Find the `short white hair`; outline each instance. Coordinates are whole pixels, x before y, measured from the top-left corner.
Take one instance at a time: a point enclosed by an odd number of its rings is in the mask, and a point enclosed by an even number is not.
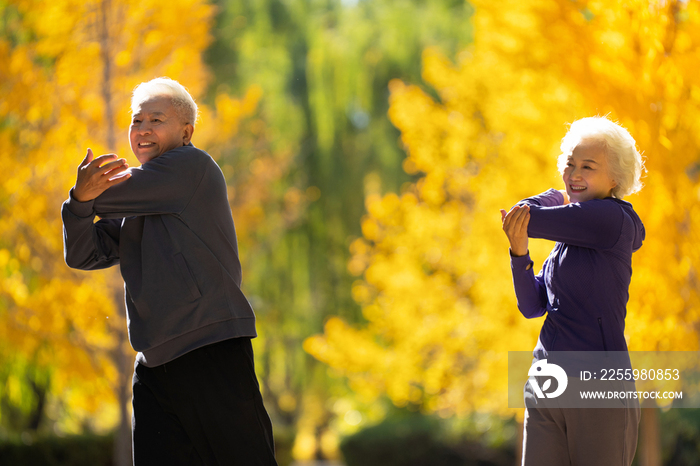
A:
[[[176,81],[166,77],[160,77],[137,85],[133,91],[131,102],[131,110],[133,114],[139,104],[151,97],[161,95],[165,95],[171,98],[171,102],[180,118],[184,124],[190,124],[194,126],[196,122],[198,114],[198,109],[194,100],[185,87]]]
[[[637,149],[635,140],[625,128],[605,117],[596,116],[579,119],[571,124],[569,130],[562,140],[560,148],[562,152],[558,159],[558,168],[561,174],[566,169],[568,156],[583,139],[592,139],[602,143],[606,154],[611,177],[616,184],[612,191],[612,195],[616,198],[621,199],[625,196],[638,192],[642,187],[641,176],[644,169],[644,162],[640,153]]]

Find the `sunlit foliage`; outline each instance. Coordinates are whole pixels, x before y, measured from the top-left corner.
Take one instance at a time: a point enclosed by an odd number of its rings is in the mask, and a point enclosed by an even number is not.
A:
[[[403,153],[397,145],[399,133],[386,117],[390,79],[418,80],[420,76],[420,58],[423,48],[434,45],[450,55],[470,42],[470,6],[461,0],[375,0],[362,2],[294,0],[220,0],[215,39],[206,56],[214,77],[213,90],[226,89],[237,95],[254,83],[264,91],[259,108],[266,127],[253,140],[253,121],[241,144],[223,156],[235,168],[228,179],[237,196],[264,188],[266,201],[248,216],[234,211],[242,254],[244,292],[251,298],[258,317],[259,337],[254,341],[257,367],[267,406],[279,437],[296,436],[294,452],[299,459],[333,454],[338,432],[345,433],[382,416],[383,404],[360,410],[356,398],[343,381],[330,377],[326,367],[301,350],[303,339],[320,331],[328,315],[341,315],[352,323],[361,319],[360,310],[351,293],[354,278],[347,270],[350,242],[361,235],[360,221],[365,212],[364,193],[393,191],[412,178],[401,169]],[[255,181],[289,168],[281,182],[269,190]],[[256,158],[248,165],[249,148],[256,150]]]
[[[368,214],[363,221],[363,238],[353,243],[349,269],[360,277],[353,288],[353,296],[362,305],[367,324],[357,329],[337,317],[327,322],[324,335],[307,339],[305,349],[348,376],[354,388],[371,398],[386,392],[397,405],[413,404],[446,414],[471,410],[504,411],[506,407],[506,362],[508,350],[532,350],[542,319],[527,321],[517,312],[509,268],[507,240],[501,231],[499,208],[507,208],[524,197],[561,185],[555,165],[559,142],[567,130],[565,123],[585,116],[607,114],[628,128],[646,157],[645,189],[630,199],[646,226],[647,241],[634,258],[626,334],[631,350],[698,350],[700,193],[699,140],[700,78],[695,69],[700,58],[700,1],[624,2],[544,0],[494,2],[474,1],[474,45],[456,56],[455,63],[431,49],[423,57],[423,80],[440,95],[435,100],[417,86],[398,81],[392,83],[390,119],[402,132],[401,140],[407,152],[404,169],[421,177],[399,194],[366,197]],[[552,243],[530,241],[535,264],[541,264]]]
[[[108,272],[82,272],[70,270],[63,262],[60,208],[74,182],[77,166],[90,146],[97,155],[112,151],[138,165],[127,143],[130,92],[137,83],[162,75],[180,80],[196,98],[202,95],[209,79],[200,55],[211,39],[208,33],[215,9],[201,0],[175,0],[165,5],[151,0],[73,1],[0,1],[0,142],[3,148],[0,158],[4,172],[0,186],[0,361],[0,396],[3,408],[0,412],[1,435],[18,430],[36,430],[45,414],[45,429],[53,427],[60,432],[76,432],[85,428],[110,429],[119,419],[118,393],[128,387],[133,356],[126,340],[126,327],[123,311],[123,283],[116,269]],[[255,111],[260,90],[251,89],[242,100],[219,94],[214,109],[203,105],[194,143],[215,148],[236,135],[239,121]],[[18,411],[36,419],[12,422]]]

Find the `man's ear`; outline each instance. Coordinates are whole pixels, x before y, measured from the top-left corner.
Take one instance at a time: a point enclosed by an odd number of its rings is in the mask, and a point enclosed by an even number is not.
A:
[[[183,129],[183,145],[185,145],[189,144],[194,132],[194,126],[191,124],[186,124]]]

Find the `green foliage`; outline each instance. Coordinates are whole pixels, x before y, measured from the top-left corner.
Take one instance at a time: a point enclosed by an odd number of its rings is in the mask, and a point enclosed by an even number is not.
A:
[[[362,2],[353,7],[344,7],[339,0],[326,2],[229,0],[220,2],[214,43],[208,51],[207,61],[215,76],[212,93],[223,88],[238,94],[253,83],[263,88],[262,112],[271,129],[271,151],[294,150],[294,161],[286,183],[304,191],[313,186],[308,210],[299,221],[288,225],[285,245],[281,239],[255,237],[256,241],[273,242],[269,262],[255,255],[255,278],[248,274],[248,287],[261,292],[262,305],[275,304],[285,295],[285,306],[307,311],[294,316],[318,326],[329,310],[355,320],[358,307],[350,297],[351,278],[347,272],[348,237],[360,235],[359,220],[364,213],[364,190],[398,190],[403,183],[411,179],[401,168],[403,154],[397,143],[399,134],[386,117],[388,106],[388,82],[395,77],[418,81],[420,74],[420,57],[424,47],[436,45],[447,52],[454,52],[470,41],[468,21],[471,11],[465,2],[443,1]],[[269,283],[271,270],[280,275],[271,291],[249,282],[264,276]],[[290,273],[299,278],[295,283]]]
[[[505,445],[497,448],[489,447],[463,433],[457,436],[449,430],[448,421],[415,413],[404,411],[397,415],[390,417],[379,424],[365,429],[343,440],[340,447],[347,466],[428,466],[439,465],[443,466],[502,465],[513,465],[514,453]]]
[[[275,456],[278,466],[290,466],[294,461],[292,452],[295,434],[294,436],[294,430],[277,428],[274,431]]]
[[[5,465],[40,466],[112,466],[113,436],[81,435],[80,436],[58,437],[48,437],[25,443],[21,442],[0,444],[0,464]]]
[[[291,159],[285,176],[272,190],[276,198],[264,205],[264,222],[247,232],[236,209],[237,199],[231,201],[239,231],[244,278],[243,285],[256,310],[260,337],[255,344],[266,402],[277,425],[295,425],[304,411],[310,426],[329,424],[327,399],[343,395],[343,388],[333,387],[326,371],[300,349],[303,338],[320,331],[328,315],[341,315],[353,323],[360,320],[360,308],[352,298],[352,284],[356,278],[347,269],[350,242],[361,234],[360,221],[365,212],[365,194],[398,190],[413,178],[402,170],[404,155],[398,141],[399,133],[387,118],[390,79],[399,78],[414,81],[420,80],[422,51],[432,45],[448,53],[455,53],[471,41],[469,18],[473,12],[466,2],[454,0],[421,1],[417,0],[359,2],[294,0],[219,0],[214,39],[206,58],[214,76],[209,98],[222,91],[239,94],[254,84],[261,87],[260,117],[265,123],[264,144],[239,145],[222,151],[219,162],[232,168],[229,181],[239,194],[240,177],[251,170],[248,150],[269,152],[276,161]]]
[[[112,456],[114,445],[114,435],[87,435],[61,437],[51,436],[42,436],[32,440],[28,436],[24,442],[19,437],[14,441],[7,441],[0,443],[0,465],[27,466],[110,466],[114,464]],[[292,463],[291,449],[293,437],[276,431],[275,440],[276,458],[280,466],[286,466]]]
[[[50,374],[48,370],[37,367],[33,361],[28,361],[20,356],[15,355],[15,358],[0,367],[0,439],[5,438],[10,434],[27,430],[36,431],[43,427],[44,413],[50,381]]]
[[[661,436],[662,460],[664,464],[676,466],[688,466],[695,465],[700,457],[700,409],[672,409],[660,413],[659,420]]]

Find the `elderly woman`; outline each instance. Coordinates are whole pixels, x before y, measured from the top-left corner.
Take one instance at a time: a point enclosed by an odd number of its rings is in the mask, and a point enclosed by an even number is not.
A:
[[[551,351],[572,351],[627,352],[624,332],[632,254],[641,247],[646,232],[631,204],[621,199],[641,189],[642,158],[631,135],[622,127],[603,117],[591,117],[574,122],[562,142],[558,164],[566,190],[550,190],[522,201],[508,212],[501,210],[504,231],[509,239],[512,272],[519,310],[527,319],[546,315],[534,352],[535,360],[546,359]],[[627,409],[593,409],[542,407],[527,384],[525,394],[526,406],[522,465],[631,465],[636,448],[639,413],[638,404],[627,402]],[[528,238],[543,238],[557,242],[538,275],[534,274],[528,251]]]

